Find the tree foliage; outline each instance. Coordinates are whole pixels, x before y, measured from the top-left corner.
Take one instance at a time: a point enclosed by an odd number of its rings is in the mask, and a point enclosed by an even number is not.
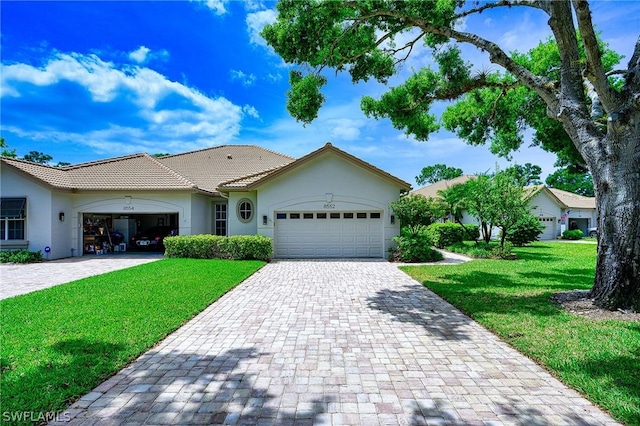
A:
[[[444,180],[449,180],[461,176],[463,173],[462,169],[448,166],[447,165],[438,163],[431,166],[424,167],[421,171],[420,175],[416,176],[416,182],[418,185],[431,184]]]
[[[6,157],[12,158],[16,158],[17,157],[16,150],[14,149],[9,149],[7,144],[6,143],[4,138],[0,138],[0,155]]]
[[[42,164],[48,164],[53,158],[52,156],[38,151],[30,151],[29,153],[24,155],[23,160],[28,161],[35,163]]]
[[[548,186],[577,194],[588,197],[594,197],[595,195],[593,180],[591,174],[588,172],[580,172],[570,167],[566,167],[557,170],[548,176],[545,181]]]
[[[440,201],[432,198],[429,198],[416,194],[401,197],[398,201],[391,203],[391,207],[397,220],[399,220],[401,225],[410,235],[415,236],[422,232],[423,228],[444,217],[445,213],[445,209]]]
[[[446,0],[356,1],[284,0],[278,3],[278,20],[263,29],[263,37],[285,61],[300,67],[292,71],[288,107],[294,118],[307,123],[315,117],[324,99],[320,91],[326,82],[325,68],[348,73],[354,83],[372,79],[386,84],[420,45],[432,50],[433,65],[417,69],[403,82],[392,87],[378,98],[364,97],[361,101],[362,109],[368,117],[389,119],[394,127],[419,140],[427,140],[430,134],[443,126],[471,144],[488,144],[492,152],[507,157],[523,143],[526,128],[533,130],[533,143],[557,154],[559,167],[574,166],[592,174],[599,213],[598,226],[600,233],[595,283],[590,294],[601,307],[640,309],[640,247],[636,241],[640,231],[640,153],[638,124],[640,120],[640,38],[625,70],[613,70],[621,58],[600,41],[594,27],[589,3],[585,0],[501,0],[483,2]],[[506,52],[495,42],[473,33],[460,30],[455,23],[490,9],[500,9],[510,14],[518,7],[544,14],[553,36],[528,52]],[[459,44],[471,45],[486,53],[496,68],[476,70],[463,57]],[[433,103],[453,100],[439,119],[430,112]]]
[[[541,176],[542,170],[540,166],[531,164],[532,163],[527,163],[523,165],[517,164],[513,166],[506,168],[503,172],[508,175],[518,183],[522,187],[541,184]]]

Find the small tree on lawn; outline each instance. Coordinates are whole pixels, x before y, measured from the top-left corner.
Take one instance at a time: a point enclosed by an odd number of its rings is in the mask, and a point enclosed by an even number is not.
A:
[[[430,197],[428,198],[417,194],[404,196],[397,201],[391,203],[391,207],[396,217],[400,222],[401,226],[409,232],[412,236],[416,236],[421,232],[423,228],[439,220],[445,216],[446,212],[441,202]]]
[[[493,202],[490,196],[491,186],[490,177],[486,175],[481,175],[466,182],[463,186],[458,195],[462,197],[461,203],[465,205],[469,214],[475,217],[479,222],[481,231],[481,235],[485,242],[490,243],[492,226],[490,211],[493,207]]]
[[[490,179],[490,190],[488,197],[491,207],[487,212],[489,222],[493,224],[501,230],[500,246],[503,247],[507,236],[509,232],[525,215],[530,214],[530,209],[528,200],[525,196],[522,186],[518,185],[511,175],[504,173],[498,173]]]

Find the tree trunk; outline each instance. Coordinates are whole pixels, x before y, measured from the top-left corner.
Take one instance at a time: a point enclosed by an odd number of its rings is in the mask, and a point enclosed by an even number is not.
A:
[[[598,249],[595,282],[590,294],[595,300],[596,305],[610,310],[617,309],[640,311],[640,111],[630,112],[631,117],[617,129],[611,128],[614,124],[609,123],[610,127],[606,138],[600,144],[600,154],[594,164],[589,164],[593,176],[598,214]]]

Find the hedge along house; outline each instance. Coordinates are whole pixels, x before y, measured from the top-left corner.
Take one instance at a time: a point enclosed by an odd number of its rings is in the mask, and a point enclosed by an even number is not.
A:
[[[134,233],[155,226],[169,227],[180,234],[263,235],[273,238],[275,257],[384,257],[399,228],[388,205],[411,188],[409,184],[329,144],[297,160],[256,146],[228,145],[158,158],[143,153],[58,168],[7,158],[1,158],[2,222],[0,248],[40,250],[50,259],[98,253],[101,248],[120,250],[132,249],[125,244]],[[124,236],[124,246],[112,244],[110,236],[115,231]]]
[[[597,218],[595,198],[582,196],[554,188],[549,188],[544,185],[537,185],[524,188],[532,213],[544,226],[544,231],[539,235],[538,240],[554,240],[566,230],[573,228],[582,230],[585,236],[588,235],[588,228],[596,226]],[[438,192],[458,184],[463,184],[477,176],[471,175],[463,175],[450,180],[443,180],[413,191],[412,194],[418,194],[428,197],[439,197]],[[477,224],[477,220],[466,212],[463,212],[463,223]],[[495,228],[492,233],[496,238],[499,231]]]

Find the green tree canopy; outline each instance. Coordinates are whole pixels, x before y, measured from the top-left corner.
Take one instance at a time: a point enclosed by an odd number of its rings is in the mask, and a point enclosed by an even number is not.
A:
[[[591,174],[588,172],[581,172],[571,167],[565,167],[555,171],[547,177],[545,182],[549,187],[563,190],[584,196],[591,197],[595,196],[593,181]]]
[[[511,178],[516,182],[522,187],[541,184],[541,176],[542,170],[540,166],[531,164],[532,163],[527,163],[523,165],[517,165],[512,166],[507,168],[502,172],[512,177]]]
[[[444,164],[435,164],[431,166],[424,167],[419,175],[415,177],[417,185],[432,184],[442,180],[449,180],[461,176],[463,173],[462,169],[448,166]]]
[[[423,228],[444,217],[446,213],[445,209],[440,201],[432,198],[428,198],[417,194],[403,196],[397,201],[391,203],[391,207],[397,220],[399,220],[402,227],[406,228],[409,233],[414,236],[418,235]]]

